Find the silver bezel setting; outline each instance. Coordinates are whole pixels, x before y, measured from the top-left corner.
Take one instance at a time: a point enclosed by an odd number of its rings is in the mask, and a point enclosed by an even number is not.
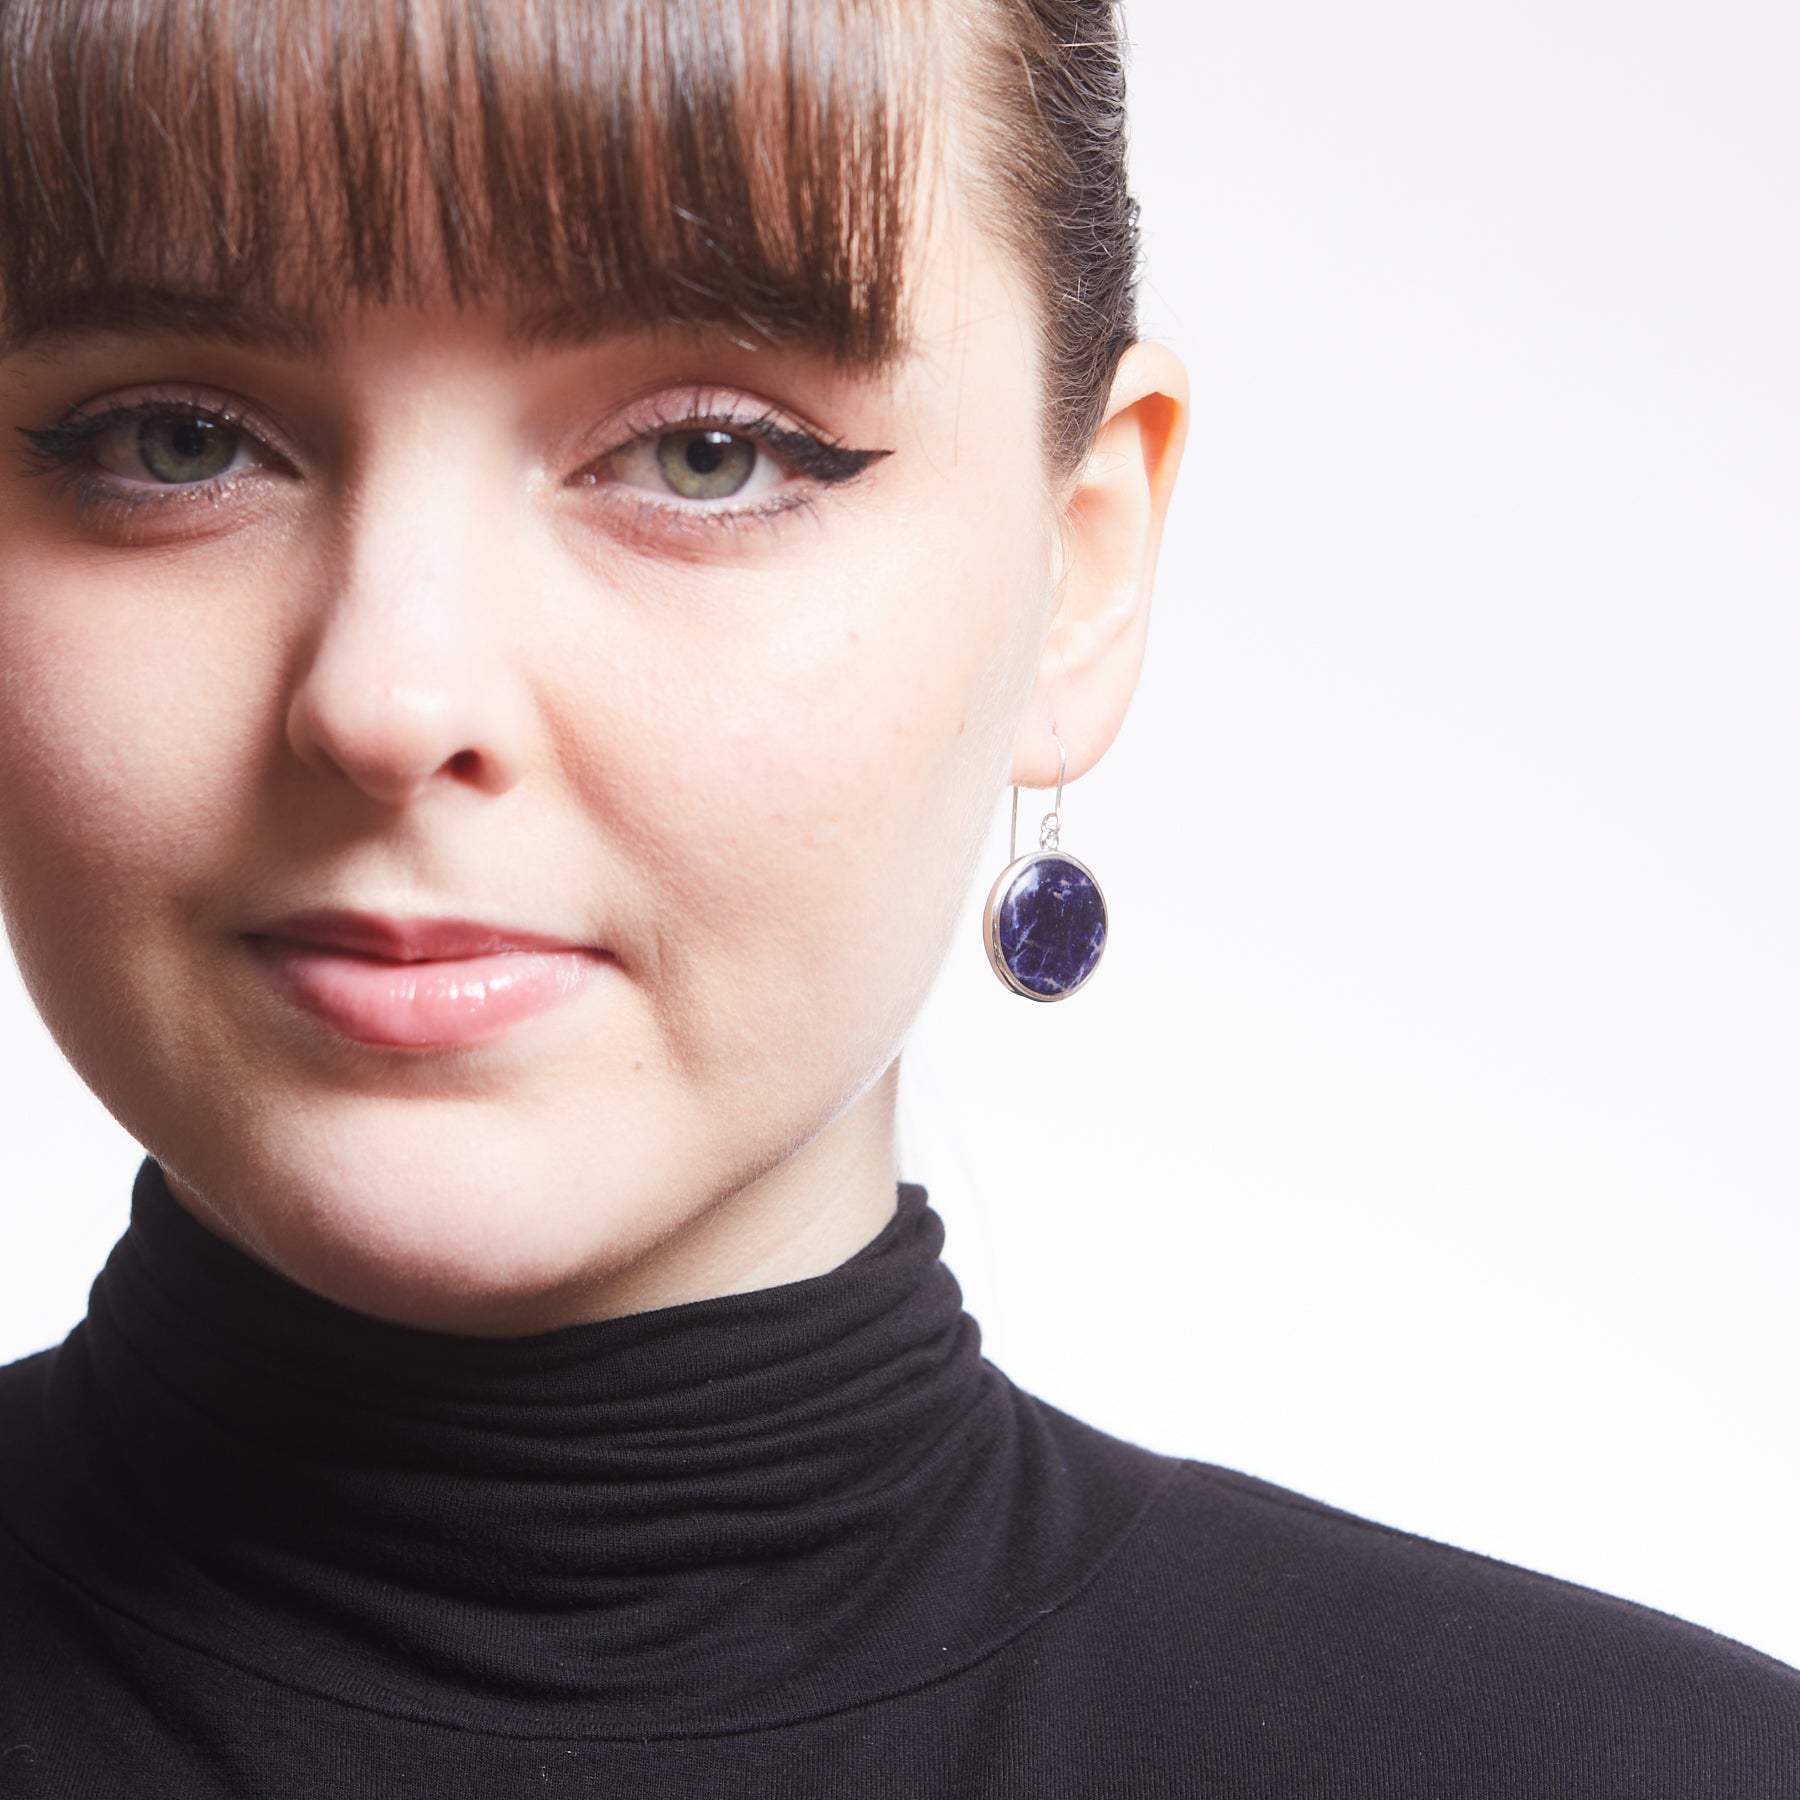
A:
[[[1077,858],[1060,849],[1043,848],[1018,858],[1003,869],[990,890],[984,910],[983,936],[990,962],[996,974],[1011,991],[1036,1002],[1051,1003],[1066,1000],[1086,986],[1104,958],[1106,946],[1110,939],[1110,913],[1104,892],[1091,870]],[[1079,982],[1056,993],[1041,993],[1021,983],[1005,961],[998,944],[997,915],[999,901],[1019,875],[1032,865],[1051,860],[1073,866],[1092,882],[1106,916],[1108,929],[1092,966]]]

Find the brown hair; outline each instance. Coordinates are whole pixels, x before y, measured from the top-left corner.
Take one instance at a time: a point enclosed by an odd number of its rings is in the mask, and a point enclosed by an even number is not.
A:
[[[966,181],[984,220],[1014,254],[1039,303],[1050,467],[1066,472],[1092,442],[1116,362],[1135,332],[1136,219],[1125,182],[1122,68],[1114,0],[280,0],[0,0],[0,349],[50,326],[106,321],[179,323],[206,293],[211,326],[254,336],[260,311],[305,295],[372,303],[415,300],[440,273],[456,302],[495,293],[517,309],[527,335],[554,336],[564,321],[725,326],[770,342],[803,338],[849,364],[878,366],[904,343],[902,261],[933,68],[976,124]]]

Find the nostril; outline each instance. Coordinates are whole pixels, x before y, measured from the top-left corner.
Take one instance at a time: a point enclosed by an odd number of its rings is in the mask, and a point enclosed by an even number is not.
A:
[[[477,752],[465,748],[450,757],[446,766],[449,773],[465,780],[475,778],[479,773],[481,760]]]

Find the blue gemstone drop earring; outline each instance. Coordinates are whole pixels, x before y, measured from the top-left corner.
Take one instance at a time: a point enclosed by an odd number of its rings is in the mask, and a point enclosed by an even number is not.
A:
[[[984,940],[996,976],[1013,992],[1037,1001],[1062,1001],[1086,983],[1099,963],[1107,938],[1107,913],[1103,894],[1089,869],[1060,850],[1061,806],[1067,752],[1053,733],[1060,759],[1055,805],[1041,823],[1038,851],[1021,858],[1017,852],[1019,788],[1013,787],[1010,861],[991,889],[984,912]]]

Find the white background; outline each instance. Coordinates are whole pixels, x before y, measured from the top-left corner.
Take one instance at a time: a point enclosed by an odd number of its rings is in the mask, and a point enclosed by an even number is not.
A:
[[[1111,758],[1067,796],[1064,843],[1104,884],[1116,933],[1092,988],[1059,1007],[1009,998],[985,967],[973,913],[910,1059],[906,1170],[929,1182],[994,1359],[1043,1396],[1128,1437],[1249,1471],[1362,1513],[1662,1607],[1800,1663],[1800,185],[1800,8],[1724,0],[1357,0],[1130,0],[1137,181],[1149,230],[1146,326],[1188,358],[1197,410],[1138,709]]]
[[[907,1065],[904,1172],[930,1184],[992,1355],[1026,1386],[1121,1435],[1258,1474],[1359,1512],[1675,1611],[1800,1663],[1800,953],[1800,349],[1800,13],[1784,0],[1510,0],[1506,3],[1133,0],[1136,169],[1149,235],[1146,326],[1189,358],[1198,409],[1139,708],[1110,760],[1068,794],[1065,843],[1105,884],[1116,934],[1094,986],[1062,1007],[1007,996],[985,968],[972,909]],[[12,1195],[0,1214],[0,1359],[59,1338],[122,1222],[136,1151],[61,1066],[8,973],[0,999]]]

